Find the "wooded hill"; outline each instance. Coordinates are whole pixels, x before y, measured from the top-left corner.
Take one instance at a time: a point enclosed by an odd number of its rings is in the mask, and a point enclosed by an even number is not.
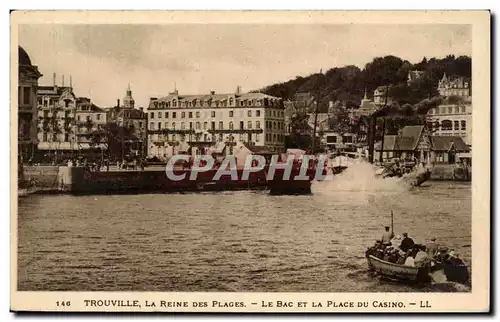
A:
[[[470,83],[471,79],[471,58],[467,56],[459,56],[449,55],[444,58],[423,58],[421,62],[413,64],[398,57],[393,56],[377,57],[365,65],[363,69],[353,65],[332,68],[324,73],[317,73],[304,77],[300,77],[281,83],[270,85],[258,91],[287,100],[293,100],[295,93],[309,92],[315,97],[319,87],[320,107],[320,112],[326,112],[329,101],[342,101],[346,106],[355,108],[359,106],[360,101],[363,97],[366,89],[369,98],[373,97],[373,91],[378,87],[384,85],[392,85],[388,95],[400,106],[409,104],[414,105],[425,99],[430,99],[438,95],[437,86],[444,73],[449,77],[464,76]],[[424,76],[408,84],[408,73],[413,70],[424,71]]]

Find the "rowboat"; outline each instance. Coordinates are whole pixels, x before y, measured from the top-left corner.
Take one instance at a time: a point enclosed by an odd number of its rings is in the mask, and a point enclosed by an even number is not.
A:
[[[429,268],[428,266],[417,268],[419,267],[414,267],[387,262],[372,255],[367,255],[366,257],[368,262],[369,268],[384,277],[392,279],[405,281],[416,282],[429,282]]]

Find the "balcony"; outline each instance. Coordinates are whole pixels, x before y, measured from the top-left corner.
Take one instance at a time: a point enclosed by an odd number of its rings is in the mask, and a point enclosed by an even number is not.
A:
[[[242,134],[251,133],[258,134],[263,133],[263,129],[211,129],[207,131],[212,134]]]
[[[148,133],[151,134],[170,134],[193,135],[195,134],[195,130],[193,129],[184,130],[174,129],[161,129],[159,130],[149,130]]]

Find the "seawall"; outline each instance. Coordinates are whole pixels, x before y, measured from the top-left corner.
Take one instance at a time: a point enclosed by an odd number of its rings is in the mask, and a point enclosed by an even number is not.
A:
[[[470,171],[452,164],[437,164],[433,166],[430,180],[440,180],[467,181],[471,181],[472,175]]]

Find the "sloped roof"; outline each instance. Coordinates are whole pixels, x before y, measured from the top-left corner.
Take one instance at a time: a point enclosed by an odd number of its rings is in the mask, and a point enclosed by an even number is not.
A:
[[[248,145],[245,144],[245,147],[253,153],[258,154],[272,154],[273,152],[268,149],[268,148],[264,146]]]
[[[423,125],[416,125],[412,126],[405,126],[402,130],[398,140],[398,145],[402,150],[403,146],[406,150],[407,147],[410,150],[414,150],[417,146],[418,142],[423,131],[424,127]]]
[[[460,136],[431,136],[431,140],[433,148],[433,150],[440,151],[449,151],[453,147],[454,151],[467,152],[471,150],[469,148]]]
[[[383,150],[386,151],[393,151],[395,150],[397,137],[396,135],[385,135],[384,138],[384,143]],[[381,142],[377,142],[375,145],[375,149],[376,151],[380,151]]]
[[[234,96],[240,99],[262,99],[266,98],[271,99],[277,99],[279,98],[262,93],[249,93],[239,94],[231,93],[215,94],[217,93],[211,94],[206,94],[184,95],[179,95],[171,93],[171,94],[157,99],[157,101],[169,101],[173,99],[184,100],[191,100],[189,101],[198,100],[203,100],[205,101],[209,99],[222,101],[226,100],[230,97]]]
[[[414,126],[407,126],[402,129],[400,135],[386,135],[384,138],[384,151],[410,151],[415,150],[418,144],[420,138],[422,134],[424,127],[423,125],[418,125]],[[375,149],[379,152],[381,143],[379,142]]]
[[[128,108],[130,109],[121,109],[118,113],[118,117],[123,117],[123,115],[126,111],[128,114],[127,118],[134,119],[142,119],[147,118],[147,114],[144,112],[137,109],[132,109]]]

